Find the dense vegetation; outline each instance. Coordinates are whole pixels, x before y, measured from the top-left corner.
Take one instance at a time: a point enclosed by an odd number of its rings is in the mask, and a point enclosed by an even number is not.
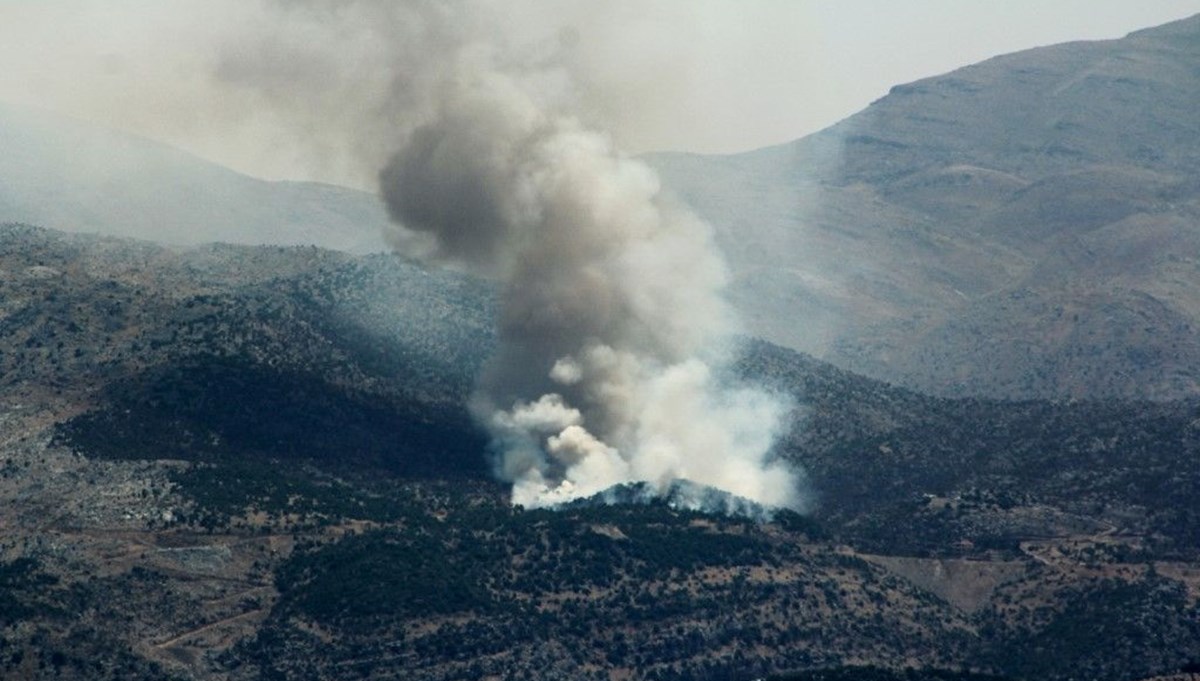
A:
[[[960,553],[968,541],[973,548],[1013,552],[1020,537],[1059,531],[1042,519],[1026,519],[1021,510],[1038,504],[1055,509],[1064,523],[1068,515],[1089,518],[1093,526],[1115,525],[1150,538],[1150,547],[1161,557],[1193,558],[1200,549],[1200,512],[1191,500],[1200,498],[1200,481],[1193,462],[1200,457],[1200,402],[1013,402],[929,397],[862,378],[771,345],[753,342],[740,363],[743,372],[797,395],[802,406],[785,445],[791,457],[802,462],[819,496],[818,515],[857,545],[879,551],[923,555]]]
[[[403,658],[411,678],[435,679],[500,674],[507,677],[606,678],[605,669],[627,669],[653,679],[740,678],[774,668],[838,662],[839,656],[824,647],[833,641],[876,652],[916,650],[939,660],[967,641],[954,627],[963,625],[934,602],[860,559],[824,552],[805,535],[785,528],[676,510],[662,504],[580,507],[562,511],[525,511],[509,507],[500,500],[450,494],[427,504],[428,512],[404,518],[396,528],[383,528],[301,548],[275,572],[282,598],[256,640],[240,646],[227,663],[258,667],[266,678],[301,678],[330,675],[329,669],[351,667],[367,673]],[[337,646],[324,645],[306,635],[304,622],[312,622],[337,640]],[[850,611],[859,606],[870,609],[870,618]],[[821,612],[820,621],[794,622]],[[562,648],[569,657],[548,656]],[[928,629],[940,631],[937,644]]]
[[[1003,681],[1002,677],[963,671],[955,671],[931,669],[908,669],[900,671],[869,667],[842,667],[844,668],[817,670],[770,676],[767,681]]]
[[[398,475],[452,477],[482,474],[485,439],[461,406],[443,403],[418,403],[362,394],[294,369],[277,369],[234,357],[194,357],[114,385],[104,401],[105,407],[69,421],[61,430],[64,442],[94,456],[122,459],[170,459],[233,464],[272,460],[291,464],[309,462],[331,470],[385,470]]]
[[[110,681],[165,679],[176,678],[158,665],[138,657],[109,632],[96,628],[92,618],[103,602],[101,594],[107,590],[100,584],[68,586],[59,578],[46,570],[38,559],[20,558],[0,565],[0,678],[83,678]]]
[[[52,575],[46,574],[39,569],[39,561],[31,558],[20,558],[7,563],[0,563],[0,626],[10,626],[18,622],[35,617],[54,613],[55,609],[49,604],[48,591],[60,581]]]
[[[1176,646],[1185,647],[1200,639],[1200,616],[1181,584],[1152,574],[1134,582],[1106,579],[1075,587],[1065,597],[1064,608],[1051,616],[1047,624],[1037,630],[1016,633],[1005,648],[994,651],[995,663],[1020,678],[1121,678],[1110,670],[1139,667],[1161,670],[1179,670],[1181,659],[1172,651]],[[1096,654],[1101,649],[1106,652],[1101,657]]]

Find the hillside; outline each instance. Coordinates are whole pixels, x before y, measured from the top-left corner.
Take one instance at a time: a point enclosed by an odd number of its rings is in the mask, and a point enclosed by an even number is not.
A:
[[[485,443],[461,406],[492,343],[490,293],[480,283],[385,256],[358,257],[310,248],[211,246],[184,250],[10,225],[0,227],[0,639],[0,675],[32,678],[373,679],[531,678],[744,679],[809,669],[811,678],[889,678],[909,667],[927,668],[914,678],[1130,679],[1175,672],[1200,659],[1200,520],[1196,510],[1200,407],[1196,402],[1055,404],[931,398],[854,375],[780,347],[747,340],[738,371],[792,395],[798,407],[781,453],[805,468],[817,511],[810,517],[778,512],[770,523],[686,512],[661,504],[583,505],[560,512],[514,509],[488,474]]]
[[[49,225],[67,231],[132,237],[179,245],[194,245],[211,242],[249,244],[312,245],[358,253],[385,251],[381,233],[388,220],[381,203],[372,195],[331,185],[296,182],[268,182],[246,176],[162,144],[108,130],[43,111],[0,105],[0,221]]]
[[[939,394],[1024,398],[1178,398],[1200,392],[1200,306],[1200,183],[1196,181],[1200,151],[1200,72],[1200,16],[1111,40],[1062,44],[998,57],[948,73],[897,87],[867,109],[821,132],[785,145],[732,156],[659,155],[651,159],[670,185],[716,225],[735,272],[734,295],[753,333],[868,375]]]

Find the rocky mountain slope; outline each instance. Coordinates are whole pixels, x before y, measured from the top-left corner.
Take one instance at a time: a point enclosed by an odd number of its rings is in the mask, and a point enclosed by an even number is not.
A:
[[[293,182],[269,182],[252,178],[161,144],[47,113],[0,104],[0,220],[47,225],[69,231],[131,237],[183,245],[217,242],[248,244],[312,245],[358,253],[385,251],[381,232],[388,219],[380,201],[370,194],[329,185]]]
[[[780,146],[732,156],[658,155],[648,157],[670,186],[714,224],[735,276],[732,296],[753,334],[876,378],[943,395],[1065,399],[1110,397],[1168,399],[1198,394],[1200,358],[1200,183],[1196,180],[1200,141],[1200,16],[1112,40],[1055,45],[1009,55],[898,87],[865,110],[820,133]],[[160,145],[46,114],[0,106],[0,220],[29,222],[72,231],[136,237],[171,243],[311,244],[358,253],[380,251],[386,218],[375,196],[327,185],[258,181]]]
[[[716,225],[737,277],[734,294],[754,333],[866,374],[941,394],[1057,398],[1138,397],[1160,399],[1195,395],[1200,389],[1200,193],[1200,16],[1112,40],[1055,45],[1002,56],[949,73],[899,86],[863,111],[828,129],[790,144],[732,156],[661,155],[651,158],[668,183]]]
[[[581,506],[560,512],[514,509],[488,474],[485,442],[462,409],[474,375],[492,345],[490,293],[479,283],[384,256],[357,257],[310,248],[211,246],[186,250],[9,225],[0,232],[0,677],[81,679],[530,678],[746,679],[808,669],[812,678],[889,679],[908,667],[939,668],[903,678],[1131,679],[1176,672],[1200,659],[1200,518],[1191,502],[1199,493],[1200,403],[1055,403],[936,399],[871,381],[767,343],[746,342],[739,371],[794,396],[798,410],[779,452],[805,468],[816,509],[811,517],[779,512],[769,523],[687,512],[659,504]]]

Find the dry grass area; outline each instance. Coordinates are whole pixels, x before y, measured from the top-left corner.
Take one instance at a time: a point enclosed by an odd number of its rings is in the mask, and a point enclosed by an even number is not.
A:
[[[864,554],[863,559],[878,565],[939,597],[965,613],[974,613],[988,604],[998,587],[1026,574],[1028,567],[1024,561],[998,561],[955,559],[921,558]]]

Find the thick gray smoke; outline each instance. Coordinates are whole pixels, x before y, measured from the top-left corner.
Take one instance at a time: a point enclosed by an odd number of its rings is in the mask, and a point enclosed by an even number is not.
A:
[[[487,275],[500,289],[499,349],[480,381],[472,408],[493,436],[499,475],[513,483],[513,502],[528,506],[546,506],[593,494],[618,483],[644,481],[662,490],[679,478],[710,486],[771,506],[797,506],[795,473],[770,453],[786,409],[778,398],[727,379],[722,349],[736,326],[721,296],[727,275],[707,225],[663,194],[649,167],[618,152],[605,134],[589,129],[569,112],[576,101],[568,72],[557,65],[573,34],[526,49],[513,49],[487,34],[478,4],[406,2],[285,3],[291,18],[355,23],[359,27],[398,24],[400,45],[391,52],[385,96],[375,92],[367,103],[385,115],[361,128],[363,149],[393,149],[380,174],[381,192],[397,225],[392,236],[398,251]],[[266,59],[273,69],[262,73],[262,51],[231,55],[222,65],[225,77],[253,88],[292,78],[285,53]]]

